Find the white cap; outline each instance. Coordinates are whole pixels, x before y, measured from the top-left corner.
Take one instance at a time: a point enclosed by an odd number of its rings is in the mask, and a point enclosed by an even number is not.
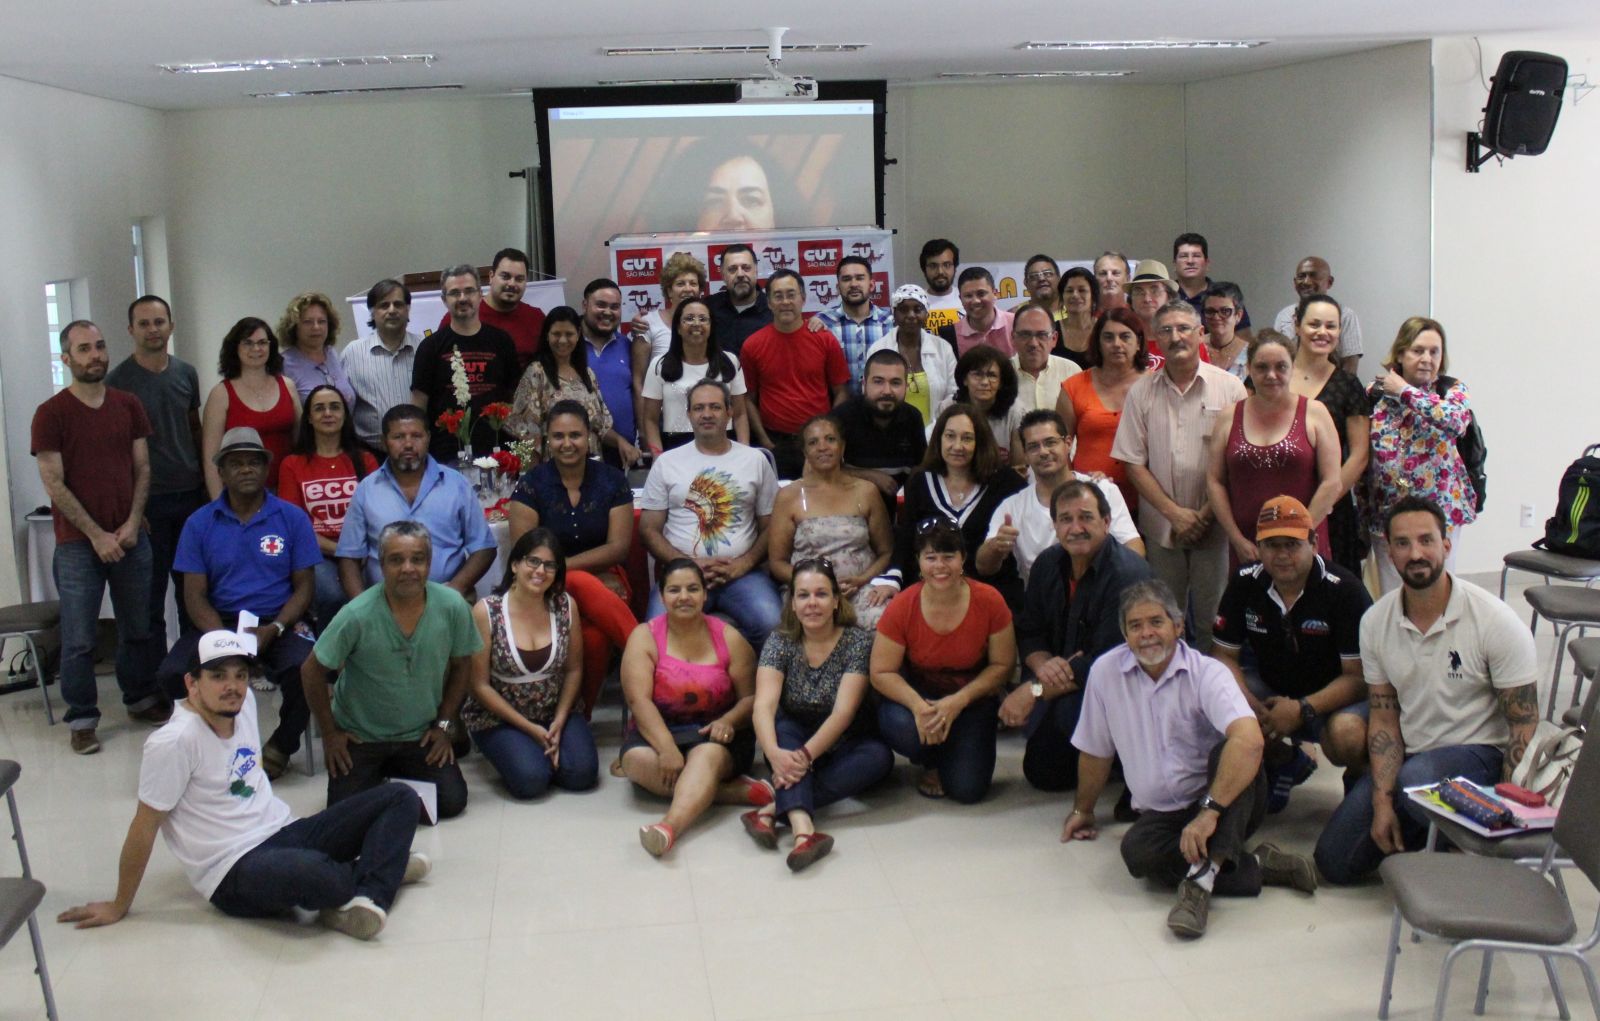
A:
[[[253,664],[258,650],[256,635],[248,633],[237,633],[226,630],[216,630],[204,634],[198,643],[194,668],[198,669],[221,660],[232,658],[243,658]]]
[[[923,305],[925,309],[929,307],[929,298],[924,288],[913,283],[907,283],[896,288],[891,298],[890,307],[895,309],[904,301],[913,300]]]

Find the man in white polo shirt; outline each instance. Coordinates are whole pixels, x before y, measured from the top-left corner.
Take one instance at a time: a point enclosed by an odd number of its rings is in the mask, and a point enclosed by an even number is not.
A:
[[[1508,779],[1526,750],[1539,718],[1536,687],[1536,651],[1531,635],[1508,606],[1483,589],[1448,573],[1443,566],[1450,550],[1442,510],[1427,498],[1407,496],[1396,502],[1385,521],[1389,555],[1404,584],[1380,599],[1362,618],[1360,636],[1363,670],[1369,693],[1368,751],[1371,771],[1352,787],[1320,836],[1314,858],[1325,879],[1336,884],[1352,883],[1375,871],[1387,854],[1423,847],[1428,829],[1423,810],[1407,801],[1402,789],[1458,776],[1489,785]]]

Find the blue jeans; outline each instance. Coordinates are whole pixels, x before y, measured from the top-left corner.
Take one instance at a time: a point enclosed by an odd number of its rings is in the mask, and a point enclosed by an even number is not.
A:
[[[970,804],[981,800],[989,790],[995,767],[999,698],[989,697],[974,702],[951,723],[947,737],[941,745],[925,746],[920,741],[912,713],[900,704],[886,700],[881,703],[878,716],[879,730],[889,747],[919,766],[936,769],[946,796],[959,803]]]
[[[785,818],[791,810],[800,809],[811,815],[815,810],[860,793],[879,783],[893,771],[893,754],[881,739],[868,735],[853,736],[847,733],[839,738],[829,750],[814,761],[811,769],[795,786],[775,789],[775,810],[778,818]],[[779,713],[775,722],[778,747],[792,751],[799,748],[819,729]]]
[[[1371,836],[1373,781],[1370,773],[1361,777],[1337,807],[1319,838],[1314,855],[1317,866],[1327,881],[1336,885],[1349,885],[1376,871],[1385,856]],[[1443,747],[1408,756],[1401,767],[1398,784],[1402,788],[1438,782],[1442,779],[1463,776],[1475,782],[1493,784],[1501,779],[1503,749],[1490,745],[1459,745]],[[1397,791],[1395,799],[1406,850],[1419,850],[1425,845],[1428,823],[1425,810]]]
[[[151,546],[148,538],[141,530],[136,545],[115,563],[102,562],[88,539],[58,544],[51,564],[59,596],[61,649],[60,687],[68,708],[65,718],[71,729],[94,729],[100,717],[94,671],[94,660],[101,603],[108,584],[119,634],[114,668],[126,709],[137,712],[156,705],[161,697],[156,684],[156,667],[162,651],[150,637],[150,616],[145,603],[150,594]]]
[[[761,568],[749,572],[729,584],[708,589],[705,613],[718,613],[730,619],[735,627],[759,654],[769,634],[777,625],[782,606],[780,594],[772,579]],[[647,611],[649,619],[659,616],[666,611],[658,589],[651,588]]]
[[[1051,700],[1037,699],[1024,728],[1027,736],[1022,769],[1026,780],[1036,789],[1054,792],[1066,791],[1076,788],[1078,773],[1078,750],[1072,743],[1082,705],[1083,693],[1081,689]]]
[[[238,860],[212,894],[211,903],[228,915],[247,918],[280,916],[295,907],[311,910],[340,907],[355,896],[366,896],[386,912],[391,906],[402,879],[422,808],[416,792],[401,783],[378,786],[339,802],[314,815],[288,824]]]
[[[178,493],[149,495],[145,512],[152,552],[150,599],[150,632],[154,640],[165,647],[168,631],[165,605],[169,576],[174,590],[178,622],[177,634],[193,629],[193,624],[187,613],[183,599],[181,574],[172,570],[176,549],[184,523],[206,500],[204,489]]]
[[[479,749],[498,772],[512,797],[525,800],[542,796],[552,784],[563,790],[578,791],[592,789],[598,782],[598,752],[587,722],[580,714],[572,713],[562,729],[559,745],[559,765],[554,767],[540,745],[529,735],[510,725],[502,724],[474,734],[473,739]]]
[[[314,566],[314,591],[312,607],[319,633],[327,628],[336,614],[349,600],[341,584],[336,560],[327,557]]]

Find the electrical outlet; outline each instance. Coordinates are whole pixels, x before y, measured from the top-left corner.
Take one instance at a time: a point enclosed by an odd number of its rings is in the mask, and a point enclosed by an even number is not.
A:
[[[1523,528],[1535,528],[1537,518],[1535,505],[1530,503],[1522,503],[1520,509],[1520,526]]]

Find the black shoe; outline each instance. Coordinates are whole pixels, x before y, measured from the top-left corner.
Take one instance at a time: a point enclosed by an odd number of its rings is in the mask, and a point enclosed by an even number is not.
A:
[[[129,719],[158,726],[166,723],[171,717],[173,710],[171,703],[161,700],[144,709],[135,711],[129,710]]]

